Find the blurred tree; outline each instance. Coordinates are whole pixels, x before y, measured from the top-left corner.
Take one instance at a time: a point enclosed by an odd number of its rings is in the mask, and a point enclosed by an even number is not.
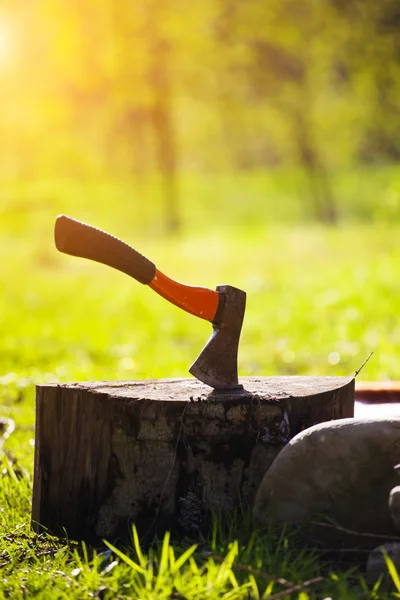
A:
[[[231,60],[229,66],[232,76],[231,90],[226,90],[226,97],[231,97],[245,85],[248,104],[270,106],[280,121],[284,122],[292,141],[291,148],[287,146],[283,152],[271,151],[270,154],[286,154],[286,160],[299,162],[308,177],[310,195],[315,214],[320,220],[331,223],[336,221],[337,212],[328,174],[315,131],[315,104],[319,97],[320,77],[315,77],[315,70],[321,68],[320,40],[322,35],[331,34],[326,12],[309,3],[299,4],[290,0],[273,0],[267,5],[251,0],[245,4],[232,0],[224,0],[220,16],[218,32],[221,45],[231,47]],[[323,68],[329,71],[332,67],[332,53],[324,52]],[[238,47],[243,46],[246,51],[239,54]],[[269,160],[267,154],[263,160]]]
[[[0,106],[0,125],[3,143],[0,149],[0,174],[2,178],[65,177],[123,177],[158,181],[163,197],[165,227],[176,231],[181,219],[178,197],[178,175],[181,170],[218,171],[265,169],[275,165],[301,166],[304,209],[322,221],[334,222],[339,216],[333,179],[334,172],[364,162],[400,160],[400,10],[398,0],[303,0],[271,0],[266,4],[255,0],[205,0],[201,3],[189,3],[184,0],[119,0],[55,0],[4,0],[4,8],[0,9],[0,81],[3,91]],[[5,54],[5,30],[12,32],[13,50]]]
[[[398,0],[386,0],[376,3],[371,0],[352,0],[348,2],[334,0],[337,14],[351,25],[351,32],[346,41],[347,69],[351,79],[362,83],[363,90],[358,87],[359,97],[363,92],[363,102],[367,104],[368,110],[360,142],[358,156],[361,161],[372,162],[386,160],[396,161],[400,159],[400,5]]]
[[[151,59],[147,80],[151,90],[153,99],[150,114],[156,137],[156,152],[158,168],[162,178],[163,191],[165,210],[165,222],[168,233],[176,233],[180,228],[180,219],[178,207],[177,172],[177,166],[176,145],[172,106],[173,100],[173,94],[171,76],[173,56],[171,45],[162,31],[160,25],[163,15],[161,4],[157,0],[149,6],[147,35],[149,42],[149,52]]]

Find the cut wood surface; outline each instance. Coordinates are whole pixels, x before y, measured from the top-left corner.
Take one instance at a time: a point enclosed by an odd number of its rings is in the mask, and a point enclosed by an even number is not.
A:
[[[129,527],[135,523],[142,537],[170,529],[197,532],[208,527],[210,511],[223,512],[239,506],[251,504],[261,480],[279,451],[298,432],[314,424],[328,420],[354,416],[354,377],[292,377],[241,377],[242,390],[217,392],[193,379],[174,379],[116,382],[89,382],[42,385],[37,387],[35,463],[32,520],[35,531],[47,529],[53,533],[79,539],[115,538],[129,533]]]

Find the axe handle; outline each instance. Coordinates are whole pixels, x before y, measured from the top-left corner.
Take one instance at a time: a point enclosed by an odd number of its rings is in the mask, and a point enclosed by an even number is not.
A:
[[[141,283],[146,284],[167,300],[186,311],[203,319],[213,322],[216,316],[218,308],[222,302],[221,295],[216,291],[207,288],[184,285],[169,278],[159,271],[152,262],[127,244],[108,233],[61,214],[56,220],[55,229],[55,243],[58,250],[67,254],[93,260],[109,266],[125,273],[134,278]]]
[[[107,265],[123,272],[134,278],[142,284],[149,284],[154,276],[156,269],[155,265],[149,260],[127,244],[108,233],[69,217],[61,215],[56,219],[55,230],[55,243],[58,250],[67,254],[93,260]]]
[[[172,303],[189,313],[211,322],[215,320],[218,308],[223,301],[219,292],[203,287],[188,286],[175,281],[171,279],[156,269],[155,275],[149,286],[160,295]]]

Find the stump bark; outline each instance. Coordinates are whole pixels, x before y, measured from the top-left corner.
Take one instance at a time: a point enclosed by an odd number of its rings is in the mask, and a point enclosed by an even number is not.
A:
[[[182,379],[37,385],[35,460],[32,520],[35,531],[46,529],[55,534],[92,541],[126,535],[134,522],[141,537],[176,529],[196,533],[208,527],[210,511],[220,513],[251,504],[263,476],[282,447],[297,433],[314,424],[334,419],[354,416],[354,379],[343,377],[254,377],[241,379],[244,390],[216,392],[194,379]]]

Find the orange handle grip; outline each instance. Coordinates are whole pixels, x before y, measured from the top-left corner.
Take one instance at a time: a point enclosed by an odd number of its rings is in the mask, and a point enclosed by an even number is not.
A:
[[[172,280],[156,269],[155,275],[152,280],[148,285],[160,295],[169,301],[187,312],[211,322],[214,320],[219,304],[219,292],[207,288],[201,287],[188,286]]]

